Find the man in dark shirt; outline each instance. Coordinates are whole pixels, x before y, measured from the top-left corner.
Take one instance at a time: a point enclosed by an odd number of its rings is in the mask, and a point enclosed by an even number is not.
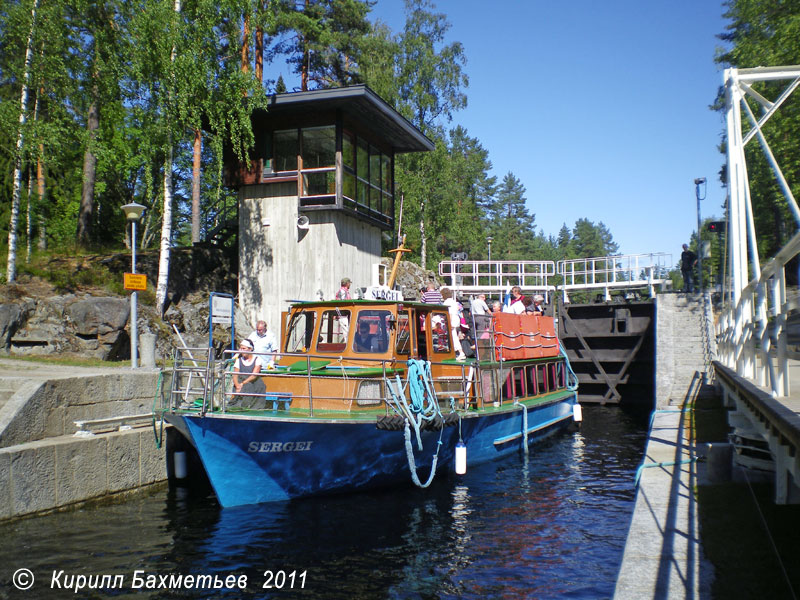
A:
[[[682,244],[683,251],[681,255],[681,271],[684,282],[684,291],[689,293],[694,292],[694,267],[697,263],[697,258],[696,254],[689,250],[687,244]]]

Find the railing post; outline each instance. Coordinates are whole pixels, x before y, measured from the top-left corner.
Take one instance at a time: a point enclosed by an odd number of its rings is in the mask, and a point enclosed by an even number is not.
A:
[[[775,319],[777,335],[777,377],[776,386],[779,395],[787,397],[790,395],[790,380],[789,375],[787,342],[788,334],[786,330],[787,318],[785,265],[773,279],[773,300],[775,307]]]

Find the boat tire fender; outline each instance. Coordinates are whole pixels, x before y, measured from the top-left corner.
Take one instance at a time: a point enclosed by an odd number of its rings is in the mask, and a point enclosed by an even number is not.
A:
[[[420,430],[433,430],[437,431],[445,427],[455,426],[458,422],[458,413],[445,413],[441,417],[437,415],[429,421],[423,420],[420,426]],[[376,428],[380,430],[393,431],[401,431],[404,429],[405,417],[397,415],[386,415],[376,418]]]

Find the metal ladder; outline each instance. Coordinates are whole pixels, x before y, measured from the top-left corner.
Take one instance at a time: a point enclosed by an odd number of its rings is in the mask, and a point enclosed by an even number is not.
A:
[[[213,410],[212,401],[214,390],[216,360],[213,347],[203,348],[197,348],[175,347],[173,354],[173,373],[170,397],[170,405],[172,409],[196,407],[195,401],[202,398],[201,413],[205,414],[208,410]]]

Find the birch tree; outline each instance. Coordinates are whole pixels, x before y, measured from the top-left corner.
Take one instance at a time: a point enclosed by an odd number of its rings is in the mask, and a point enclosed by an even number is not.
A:
[[[38,4],[38,0],[33,0],[32,4],[30,26],[26,47],[25,59],[20,98],[19,126],[15,148],[11,214],[9,228],[7,267],[7,281],[11,283],[16,281],[16,264],[17,230],[20,202],[22,165],[24,138],[24,129],[27,115],[28,93],[28,85],[30,77],[30,71],[33,55],[34,34]]]
[[[171,125],[168,109],[166,112],[168,137],[166,147],[166,160],[164,165],[163,184],[163,205],[158,276],[156,288],[156,308],[159,314],[163,315],[166,302],[168,288],[172,231],[173,188],[172,179],[172,166],[173,154]],[[175,93],[174,72],[171,67],[169,76],[169,96]],[[177,50],[175,42],[173,43],[170,56],[170,63],[173,68]],[[181,9],[181,0],[174,0],[174,13],[179,16]],[[176,16],[174,23],[178,21]]]

